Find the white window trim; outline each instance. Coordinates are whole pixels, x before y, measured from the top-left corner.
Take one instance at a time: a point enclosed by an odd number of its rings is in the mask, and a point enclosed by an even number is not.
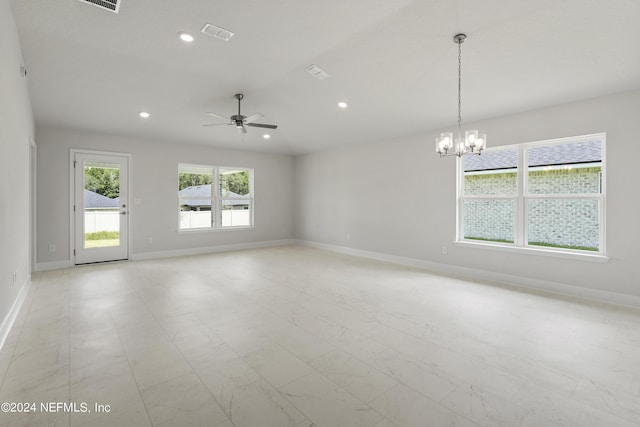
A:
[[[541,141],[508,145],[496,147],[489,150],[511,149],[516,148],[518,152],[517,185],[517,195],[464,196],[464,174],[462,157],[457,158],[457,179],[456,240],[452,243],[457,246],[473,248],[565,258],[598,262],[608,262],[609,258],[606,253],[606,133],[592,134]],[[602,171],[601,194],[526,195],[526,190],[528,174],[521,171],[527,171],[526,164],[527,149],[540,146],[572,143],[596,138],[602,141],[602,159],[601,163]],[[528,233],[528,222],[526,204],[528,200],[537,199],[592,199],[600,201],[599,251],[595,252],[539,246],[528,246],[526,237]],[[465,199],[516,200],[514,244],[487,241],[465,240],[463,234],[463,211]]]
[[[255,213],[254,182],[254,169],[247,167],[240,167],[218,166],[184,163],[178,163],[178,181],[180,173],[180,166],[209,169],[213,170],[213,176],[211,200],[212,203],[211,208],[213,224],[209,227],[180,229],[180,211],[181,201],[185,200],[194,199],[198,200],[201,197],[191,196],[181,197],[177,196],[177,234],[184,234],[218,232],[244,230],[251,230],[255,229],[254,217]],[[223,197],[220,193],[220,169],[233,169],[249,171],[249,192],[251,196],[249,199],[250,205],[250,225],[232,226],[222,227],[222,201],[229,200],[248,200],[230,197]]]

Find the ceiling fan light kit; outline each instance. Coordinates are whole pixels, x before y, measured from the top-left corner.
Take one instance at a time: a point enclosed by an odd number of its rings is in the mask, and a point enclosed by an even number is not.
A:
[[[464,132],[464,137],[463,139],[461,112],[461,44],[467,39],[467,35],[461,33],[454,36],[453,40],[458,46],[458,132],[455,141],[453,132],[445,132],[436,138],[436,151],[441,157],[452,156],[460,157],[468,154],[479,155],[486,147],[486,142],[487,138],[485,134],[479,134],[477,130],[469,130]]]

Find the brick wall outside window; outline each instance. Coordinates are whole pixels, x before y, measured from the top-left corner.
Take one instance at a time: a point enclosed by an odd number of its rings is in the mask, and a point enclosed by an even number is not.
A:
[[[575,246],[598,249],[599,242],[599,208],[598,201],[589,199],[530,199],[527,208],[528,216],[528,241],[561,246]],[[497,241],[513,242],[514,237],[514,227],[515,201],[500,199],[465,199],[464,204],[464,237]],[[553,194],[596,194],[600,192],[600,167],[590,167],[565,170],[537,170],[529,172],[529,195]],[[484,174],[467,174],[464,178],[465,195],[517,195],[517,184],[515,171]]]

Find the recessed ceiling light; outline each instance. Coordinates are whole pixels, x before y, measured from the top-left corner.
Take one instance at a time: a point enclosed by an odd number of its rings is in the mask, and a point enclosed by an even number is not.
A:
[[[345,109],[343,108],[347,108],[347,103],[345,102],[339,102],[338,105],[339,107]]]
[[[186,42],[193,42],[194,38],[192,35],[184,32],[179,32],[181,33],[178,33],[180,39]]]
[[[265,139],[270,139],[270,134],[264,134],[263,137]]]
[[[150,116],[151,115],[147,112],[143,112],[145,111],[139,113],[139,116],[143,118],[149,118]]]

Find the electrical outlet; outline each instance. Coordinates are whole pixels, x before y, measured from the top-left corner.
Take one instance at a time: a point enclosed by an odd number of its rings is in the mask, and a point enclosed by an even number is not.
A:
[[[442,254],[447,255],[448,251],[448,250],[447,246],[442,246]]]
[[[148,244],[153,244],[153,239],[152,237],[148,237]]]
[[[13,272],[13,284],[15,285],[17,280],[17,270]]]
[[[347,241],[350,241],[351,240],[351,236],[350,233],[347,233],[346,237]]]
[[[56,250],[56,245],[54,244],[50,244],[48,247],[48,251],[51,252],[55,252]]]

